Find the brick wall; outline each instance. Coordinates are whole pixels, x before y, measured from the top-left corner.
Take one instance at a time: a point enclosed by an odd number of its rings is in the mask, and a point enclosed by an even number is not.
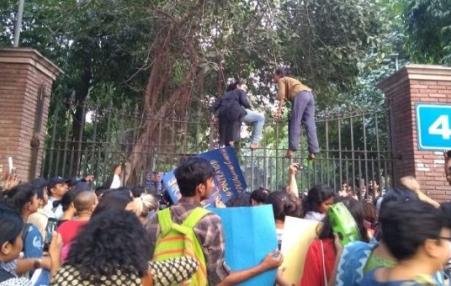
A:
[[[407,175],[415,176],[419,182],[423,190],[435,199],[440,201],[451,200],[451,188],[446,181],[444,173],[444,162],[442,150],[432,151],[419,150],[417,134],[416,117],[416,104],[421,103],[442,104],[451,105],[451,68],[429,65],[409,65],[385,80],[378,85],[384,92],[390,108],[390,123],[393,152],[394,157],[398,157],[401,159],[394,162],[394,180],[397,184],[400,178]]]
[[[39,171],[41,166],[42,152],[45,135],[45,127],[47,122],[48,108],[51,92],[52,84],[56,77],[61,71],[56,66],[34,50],[30,49],[0,49],[0,163],[5,171],[8,167],[8,157],[13,157],[14,165],[21,180],[28,180],[30,175],[34,177]],[[39,152],[37,158],[35,174],[29,174],[32,155],[31,140],[34,134],[35,120],[38,102],[38,98],[42,93],[43,97],[43,114],[41,124],[41,133],[36,135],[40,142]]]

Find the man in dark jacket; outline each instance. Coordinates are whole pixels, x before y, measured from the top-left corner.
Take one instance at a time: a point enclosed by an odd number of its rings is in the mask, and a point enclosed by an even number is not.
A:
[[[231,146],[235,142],[240,140],[240,134],[242,121],[246,114],[245,108],[251,108],[246,93],[242,90],[237,88],[240,82],[235,82],[227,87],[225,95],[218,99],[214,105],[213,110],[219,119],[219,123],[220,145]]]

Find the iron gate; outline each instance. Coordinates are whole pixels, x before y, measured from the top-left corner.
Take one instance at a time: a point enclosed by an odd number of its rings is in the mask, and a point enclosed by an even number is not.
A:
[[[111,169],[114,164],[126,161],[137,139],[144,120],[153,120],[158,124],[152,142],[147,142],[145,150],[140,156],[145,163],[141,172],[140,181],[144,181],[146,174],[152,171],[166,171],[172,169],[182,158],[210,150],[215,147],[213,128],[208,116],[198,116],[189,120],[181,120],[175,115],[165,118],[158,118],[141,115],[138,108],[131,112],[129,108],[116,109],[111,106],[105,107],[85,104],[78,134],[73,134],[73,107],[58,106],[49,120],[48,134],[44,150],[45,154],[41,172],[44,177],[56,176],[71,177],[91,174],[96,177],[96,183],[100,184],[111,175]],[[331,113],[325,112],[317,116],[318,139],[322,150],[313,163],[306,160],[306,143],[303,136],[301,142],[301,151],[291,160],[284,158],[287,145],[287,124],[271,122],[265,126],[262,148],[254,151],[244,147],[249,145],[248,139],[243,140],[239,151],[241,164],[250,188],[264,187],[274,191],[284,187],[287,181],[287,168],[292,161],[304,164],[304,169],[298,177],[298,184],[303,192],[315,183],[326,183],[338,190],[344,182],[358,190],[365,187],[373,180],[383,188],[390,186],[392,175],[392,163],[388,110],[384,109],[351,112]],[[243,125],[244,130],[250,128]]]

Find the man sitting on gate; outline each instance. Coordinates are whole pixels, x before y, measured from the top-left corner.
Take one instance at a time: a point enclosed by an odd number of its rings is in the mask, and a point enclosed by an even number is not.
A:
[[[265,271],[279,266],[283,260],[280,255],[269,254],[262,263],[252,268],[236,272],[231,272],[224,259],[225,250],[222,224],[220,217],[201,207],[201,202],[209,197],[215,186],[213,179],[215,172],[213,168],[207,160],[200,158],[194,157],[186,160],[176,169],[175,174],[182,197],[178,203],[172,207],[159,212],[148,227],[153,256],[153,260],[157,261],[180,256],[187,255],[195,258],[200,267],[188,285],[233,285],[253,277]]]

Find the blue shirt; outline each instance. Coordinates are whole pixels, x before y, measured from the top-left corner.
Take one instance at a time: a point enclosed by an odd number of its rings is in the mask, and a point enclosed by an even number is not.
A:
[[[432,278],[433,277],[428,277],[428,279],[417,279],[422,281],[412,280],[401,280],[397,281],[381,282],[376,281],[374,274],[376,272],[374,271],[367,273],[361,282],[361,285],[370,286],[432,286],[437,285]]]
[[[24,230],[24,249],[23,247],[24,254],[24,258],[41,258],[43,255],[44,242],[42,236],[37,227],[32,224],[27,224]],[[46,286],[50,284],[50,272],[46,270],[42,270],[42,271],[34,285],[37,286]]]

